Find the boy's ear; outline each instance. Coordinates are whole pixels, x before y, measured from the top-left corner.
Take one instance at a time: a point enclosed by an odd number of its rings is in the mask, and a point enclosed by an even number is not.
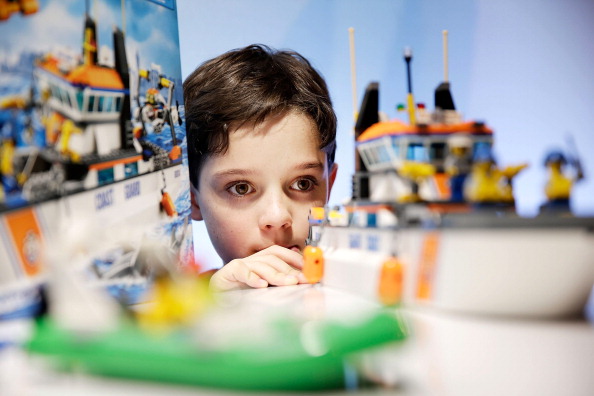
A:
[[[338,164],[334,163],[331,170],[330,169],[328,180],[328,195],[327,199],[329,199],[330,194],[336,177],[338,168]]]
[[[203,219],[200,208],[198,203],[197,190],[194,186],[191,185],[190,189],[191,201],[191,216],[192,220],[199,221],[203,220]]]

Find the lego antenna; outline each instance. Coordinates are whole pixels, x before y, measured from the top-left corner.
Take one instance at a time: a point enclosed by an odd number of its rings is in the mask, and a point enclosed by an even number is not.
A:
[[[126,33],[126,21],[125,4],[125,0],[121,0],[122,19],[122,31],[125,36]]]
[[[407,108],[409,116],[409,120],[411,125],[416,125],[415,107],[414,96],[413,98],[412,88],[411,65],[412,55],[412,51],[410,47],[406,47],[404,50],[404,58],[406,63],[407,71]]]
[[[444,82],[448,83],[448,31],[444,29],[442,33],[443,37],[443,52],[444,72]]]

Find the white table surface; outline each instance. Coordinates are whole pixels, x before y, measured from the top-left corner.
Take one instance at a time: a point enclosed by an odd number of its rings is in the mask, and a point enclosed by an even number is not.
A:
[[[402,313],[411,332],[409,339],[402,344],[386,346],[362,358],[359,367],[364,374],[383,381],[384,385],[345,391],[316,392],[325,395],[341,394],[382,395],[523,395],[553,395],[594,396],[594,325],[582,319],[558,321],[529,320],[458,314],[424,308],[405,308]],[[0,396],[55,395],[235,395],[241,392],[107,378],[78,373],[58,373],[46,366],[46,361],[37,356],[30,356],[18,347],[5,347],[0,350]],[[281,311],[306,318],[311,317],[332,319],[360,315],[377,309],[377,304],[340,291],[320,286],[301,285],[224,293],[220,302],[226,304],[241,304],[257,315],[271,315]],[[24,321],[0,322],[0,338],[25,339],[30,324]]]

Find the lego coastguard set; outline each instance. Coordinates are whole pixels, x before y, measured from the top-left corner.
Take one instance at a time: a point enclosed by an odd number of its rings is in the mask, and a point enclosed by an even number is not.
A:
[[[514,213],[512,180],[524,165],[498,170],[492,157],[493,131],[482,122],[464,122],[454,108],[447,80],[438,88],[438,108],[433,114],[415,105],[410,87],[407,95],[409,122],[380,123],[377,110],[378,91],[372,87],[366,96],[357,127],[357,148],[360,158],[354,180],[353,198],[342,211],[312,208],[310,242],[304,252],[304,273],[311,283],[321,282],[325,288],[306,285],[251,290],[253,298],[259,294],[269,300],[265,311],[256,306],[257,298],[241,301],[242,291],[223,293],[223,304],[213,304],[211,297],[192,277],[157,270],[150,306],[124,315],[111,299],[102,300],[88,287],[78,291],[82,302],[95,301],[95,310],[87,309],[84,323],[76,313],[55,312],[38,321],[27,347],[31,352],[50,356],[63,367],[111,376],[247,390],[312,390],[341,388],[360,373],[352,372],[358,359],[375,346],[397,346],[408,338],[410,330],[400,313],[399,304],[426,305],[467,312],[549,317],[573,313],[581,307],[594,278],[591,264],[593,219],[573,217],[565,205],[570,185],[559,168],[551,167],[563,181],[551,190],[559,192],[543,210],[543,217],[523,219]],[[175,126],[175,112],[172,99],[155,100],[159,85],[139,101],[131,97],[130,119],[136,126],[135,138],[144,152],[143,140],[152,135],[167,136],[168,127]],[[295,290],[297,312],[280,312],[281,299]],[[325,304],[326,293],[349,303],[346,311],[336,312]],[[172,117],[152,118],[154,102],[165,103]],[[562,280],[558,271],[547,271],[561,260],[571,267],[563,272],[572,275]],[[554,237],[558,253],[542,248],[542,241],[551,244]],[[170,262],[167,254],[156,257],[152,266]],[[146,258],[145,249],[131,250],[131,257]],[[166,246],[180,246],[174,230]],[[155,199],[162,208],[163,192],[159,186]],[[173,136],[166,152],[175,152]],[[77,261],[76,250],[64,259]],[[130,81],[145,81],[143,72]],[[548,305],[556,297],[562,305]],[[555,284],[545,281],[545,275],[555,279]],[[116,182],[92,189],[111,188]],[[412,54],[405,54],[408,68]],[[83,251],[96,248],[85,244]],[[186,143],[176,135],[181,147]],[[165,209],[158,216],[168,216]],[[121,246],[122,255],[129,250]]]
[[[124,303],[138,303],[149,286],[149,276],[140,261],[142,247],[158,244],[185,263],[191,262],[192,248],[185,132],[176,15],[174,2],[129,1],[101,1],[69,3],[42,1],[5,2],[1,4],[0,53],[0,232],[0,317],[18,316],[35,310],[39,301],[38,288],[44,282],[48,266],[68,265],[81,271],[90,284],[103,286]],[[150,34],[163,29],[173,32],[165,41],[153,39]]]
[[[450,311],[530,317],[560,317],[581,314],[594,284],[594,217],[574,217],[569,206],[572,185],[585,177],[578,156],[556,151],[546,154],[544,162],[549,171],[549,179],[545,187],[547,199],[537,217],[520,217],[515,210],[513,188],[514,178],[527,164],[499,167],[493,153],[494,131],[482,121],[466,121],[455,107],[447,71],[447,31],[444,31],[444,79],[435,90],[435,110],[431,113],[421,104],[415,103],[411,83],[411,50],[404,51],[408,90],[405,104],[397,107],[408,114],[408,121],[379,119],[379,84],[369,84],[361,105],[355,128],[356,159],[352,198],[342,209],[314,208],[310,217],[311,235],[305,272],[311,274],[312,282],[345,289],[380,301],[442,308]]]

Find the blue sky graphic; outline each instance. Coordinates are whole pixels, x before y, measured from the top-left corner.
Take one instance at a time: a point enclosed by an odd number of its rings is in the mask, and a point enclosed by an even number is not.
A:
[[[171,78],[181,78],[181,69],[179,55],[179,43],[176,11],[147,0],[125,0],[123,11],[121,0],[89,0],[89,13],[96,21],[98,32],[98,44],[108,53],[113,51],[112,33],[114,25],[125,31],[128,62],[131,68],[136,68],[137,53],[141,68],[148,68],[152,64],[159,64],[163,73]],[[54,50],[59,46],[61,50],[80,55],[83,32],[84,15],[86,11],[86,1],[74,0],[40,0],[40,8],[38,13],[28,16],[13,14],[9,20],[0,23],[0,61],[4,61],[22,52],[46,52]]]

